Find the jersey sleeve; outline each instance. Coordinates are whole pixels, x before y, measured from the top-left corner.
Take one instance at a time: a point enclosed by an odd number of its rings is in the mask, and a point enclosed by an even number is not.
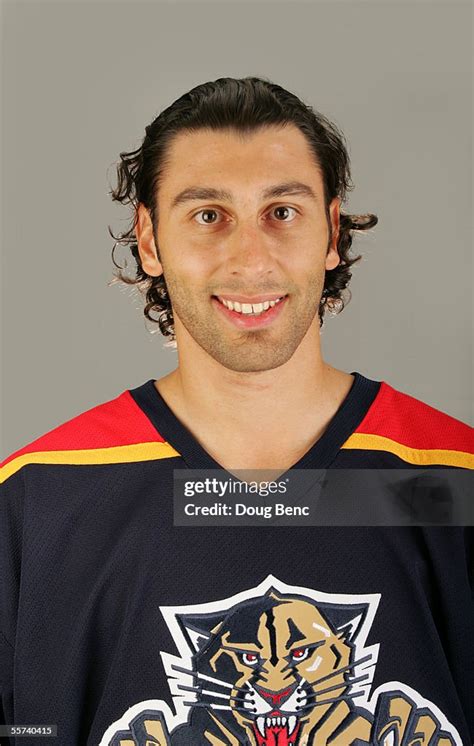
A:
[[[17,615],[19,598],[21,565],[24,492],[24,470],[20,470],[0,484],[0,724],[11,724],[13,716],[13,665]]]

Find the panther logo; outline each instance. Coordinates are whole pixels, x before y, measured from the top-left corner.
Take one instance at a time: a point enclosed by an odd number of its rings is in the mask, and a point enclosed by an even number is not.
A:
[[[259,586],[218,602],[160,609],[174,638],[179,655],[161,652],[173,699],[174,711],[164,700],[151,700],[132,706],[122,718],[107,729],[100,746],[282,746],[350,746],[407,746],[411,744],[437,746],[462,746],[459,734],[437,707],[409,687],[398,682],[387,682],[370,694],[379,650],[378,644],[367,647],[366,642],[380,599],[380,594],[360,595],[329,594],[287,585],[270,575]]]

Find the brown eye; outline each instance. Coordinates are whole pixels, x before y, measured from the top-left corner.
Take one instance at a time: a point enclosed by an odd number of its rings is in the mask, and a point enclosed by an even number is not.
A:
[[[289,214],[291,218],[292,213],[296,214],[296,210],[294,208],[287,206],[280,206],[275,208],[273,212],[277,217],[280,222],[289,222],[287,219]]]
[[[198,216],[202,216],[202,221],[198,219],[198,223],[208,225],[213,225],[216,221],[215,219],[218,214],[216,210],[210,209],[204,209],[194,215],[195,219]]]

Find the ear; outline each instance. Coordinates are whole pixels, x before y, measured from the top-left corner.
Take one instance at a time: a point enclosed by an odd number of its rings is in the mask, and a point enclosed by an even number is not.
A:
[[[205,646],[218,631],[226,615],[224,611],[205,614],[177,614],[176,618],[186,639],[188,645],[193,652],[197,652]]]
[[[337,628],[337,637],[345,642],[349,641],[353,642],[357,637],[363,623],[364,619],[362,614],[355,617],[346,622],[341,626]]]
[[[135,234],[142,266],[145,272],[151,276],[159,276],[164,272],[161,263],[158,258],[158,255],[155,243],[152,221],[148,209],[140,202],[137,211],[137,219],[135,227]]]
[[[331,270],[338,266],[340,262],[340,258],[337,249],[337,245],[339,237],[340,223],[340,207],[341,201],[340,197],[335,197],[332,201],[329,207],[329,213],[332,230],[332,237],[330,245],[327,252],[325,266],[326,270]]]
[[[323,602],[317,604],[317,608],[332,630],[341,639],[354,641],[363,626],[369,610],[369,603],[365,602],[345,603],[329,603]]]

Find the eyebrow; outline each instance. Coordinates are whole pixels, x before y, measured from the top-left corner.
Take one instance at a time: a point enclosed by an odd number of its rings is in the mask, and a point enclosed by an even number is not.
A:
[[[233,197],[229,191],[207,187],[193,186],[185,189],[176,195],[172,202],[171,209],[190,201],[201,200],[207,200],[232,201]],[[317,198],[312,188],[308,185],[304,183],[296,181],[291,181],[269,187],[262,192],[262,198],[266,199],[270,198],[274,198],[286,195],[298,195],[305,196],[317,201]]]

